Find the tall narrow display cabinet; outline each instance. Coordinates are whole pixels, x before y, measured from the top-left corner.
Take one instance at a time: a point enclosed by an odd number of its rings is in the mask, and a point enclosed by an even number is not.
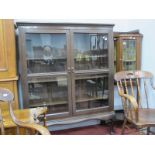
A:
[[[76,122],[91,119],[104,119],[102,120],[112,119],[114,114],[113,109],[113,53],[114,49],[113,40],[113,25],[97,24],[70,24],[62,23],[64,24],[56,23],[28,23],[16,22],[18,38],[19,50],[19,68],[21,80],[23,107],[27,108],[30,107],[47,106],[48,110],[47,119],[52,123],[58,123],[62,124]]]
[[[17,79],[18,79],[16,71],[16,56],[15,39],[15,33],[14,24],[13,20],[4,19],[0,19],[0,87],[2,88],[6,88],[13,92],[13,93],[15,97],[14,99],[15,101],[13,105],[16,110],[18,107],[18,103],[17,86]],[[4,104],[3,104],[1,108],[4,110],[8,110],[8,106]]]
[[[118,72],[124,70],[140,70],[141,66],[141,53],[142,37],[144,36],[137,31],[133,32],[124,32],[114,33],[114,45],[115,49],[114,52],[115,57],[114,61],[115,67],[115,71]]]

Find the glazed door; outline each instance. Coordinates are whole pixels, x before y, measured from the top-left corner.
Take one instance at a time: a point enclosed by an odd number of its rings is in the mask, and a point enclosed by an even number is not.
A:
[[[33,77],[28,77],[28,91],[29,103],[29,107],[38,107],[47,106],[48,108],[48,115],[53,116],[59,114],[59,115],[66,114],[69,112],[69,103],[68,82],[69,81],[66,74],[62,74],[60,75],[54,75],[47,77],[39,77],[31,78]]]
[[[29,107],[48,106],[48,114],[53,117],[64,116],[70,115],[72,113],[71,100],[71,87],[70,70],[67,69],[70,67],[70,57],[69,52],[70,54],[69,41],[69,30],[55,30],[57,29],[52,30],[52,28],[48,27],[34,27],[28,28],[30,27],[25,27],[20,29],[21,33],[20,32],[20,36],[25,44],[22,44],[22,58],[20,58],[21,63],[24,67],[24,70],[21,70],[23,88],[24,96],[23,95],[24,101],[24,107]]]
[[[71,50],[72,48],[71,57],[71,61],[72,89],[73,111],[74,115],[91,113],[96,112],[104,111],[105,109],[107,110],[110,106],[109,101],[109,97],[110,95],[109,90],[111,89],[109,75],[109,70],[110,72],[109,65],[109,61],[110,53],[109,55],[110,45],[109,38],[112,40],[110,33],[106,30],[72,30],[71,35],[72,44]]]
[[[123,37],[125,38],[121,38],[121,50],[122,48],[121,52],[120,65],[120,69],[123,70],[135,70],[137,67],[137,49],[138,51],[137,46],[137,38],[135,37],[125,37],[127,38]]]

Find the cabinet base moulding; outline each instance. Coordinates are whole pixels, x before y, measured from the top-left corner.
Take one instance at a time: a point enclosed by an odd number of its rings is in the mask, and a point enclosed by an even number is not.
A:
[[[115,112],[113,111],[109,112],[105,112],[103,113],[93,114],[83,115],[70,117],[58,119],[47,121],[47,125],[48,127],[54,125],[66,125],[76,123],[87,121],[92,120],[96,120],[94,119],[99,120],[105,120],[103,121],[109,120],[114,118],[115,114]]]

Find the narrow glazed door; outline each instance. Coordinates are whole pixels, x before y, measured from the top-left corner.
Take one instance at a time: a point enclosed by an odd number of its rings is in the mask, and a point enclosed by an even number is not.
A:
[[[25,103],[25,107],[29,107],[48,106],[48,114],[53,117],[58,116],[70,115],[72,113],[71,102],[71,89],[71,85],[70,72],[68,72],[68,67],[70,66],[69,55],[69,35],[67,30],[53,30],[49,27],[44,27],[38,28],[32,27],[28,28],[21,29],[23,35],[19,36],[24,40],[24,43],[22,49],[23,50],[21,55],[23,55],[21,60],[24,67],[25,65],[24,71],[20,71],[22,72],[24,88],[24,99]]]
[[[121,70],[134,70],[137,68],[136,64],[137,60],[137,46],[136,41],[137,43],[136,37],[131,37],[127,38],[123,38],[122,41],[122,52],[121,56],[122,54],[121,63]]]
[[[72,62],[71,60],[72,68],[71,67],[72,75],[72,89],[73,109],[74,115],[91,113],[94,112],[105,111],[103,110],[109,108],[109,53],[109,45],[110,47],[109,39],[109,35],[108,31],[104,30],[75,30],[71,32],[72,48]]]

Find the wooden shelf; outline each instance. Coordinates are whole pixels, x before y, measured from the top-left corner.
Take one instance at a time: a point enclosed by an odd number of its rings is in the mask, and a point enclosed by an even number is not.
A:
[[[136,62],[136,60],[121,60],[124,62]]]
[[[84,97],[82,99],[78,99],[77,98],[76,103],[83,102],[91,101],[98,100],[107,100],[108,99],[108,95],[104,95],[103,97],[91,97],[86,95],[81,97]]]
[[[60,102],[56,102],[44,103],[46,104],[42,103],[36,103],[32,104],[34,103],[30,104],[32,103],[29,104],[31,108],[32,107],[42,107],[46,106],[44,107],[49,106],[59,105],[68,104],[67,102],[63,101],[58,101]]]
[[[94,57],[99,58],[103,58],[108,57],[108,54],[105,54],[101,55],[97,55],[91,56],[93,55],[88,55],[88,58],[93,58]],[[73,58],[75,59],[79,59],[80,58],[75,57]],[[85,59],[87,58],[83,57],[81,58],[80,59]],[[83,61],[81,60],[78,62]],[[92,61],[91,59],[90,61]]]
[[[66,59],[67,61],[67,56],[66,58],[64,57],[59,57],[57,58],[48,59],[40,58],[27,58],[27,61],[40,61],[53,60],[62,59]]]

